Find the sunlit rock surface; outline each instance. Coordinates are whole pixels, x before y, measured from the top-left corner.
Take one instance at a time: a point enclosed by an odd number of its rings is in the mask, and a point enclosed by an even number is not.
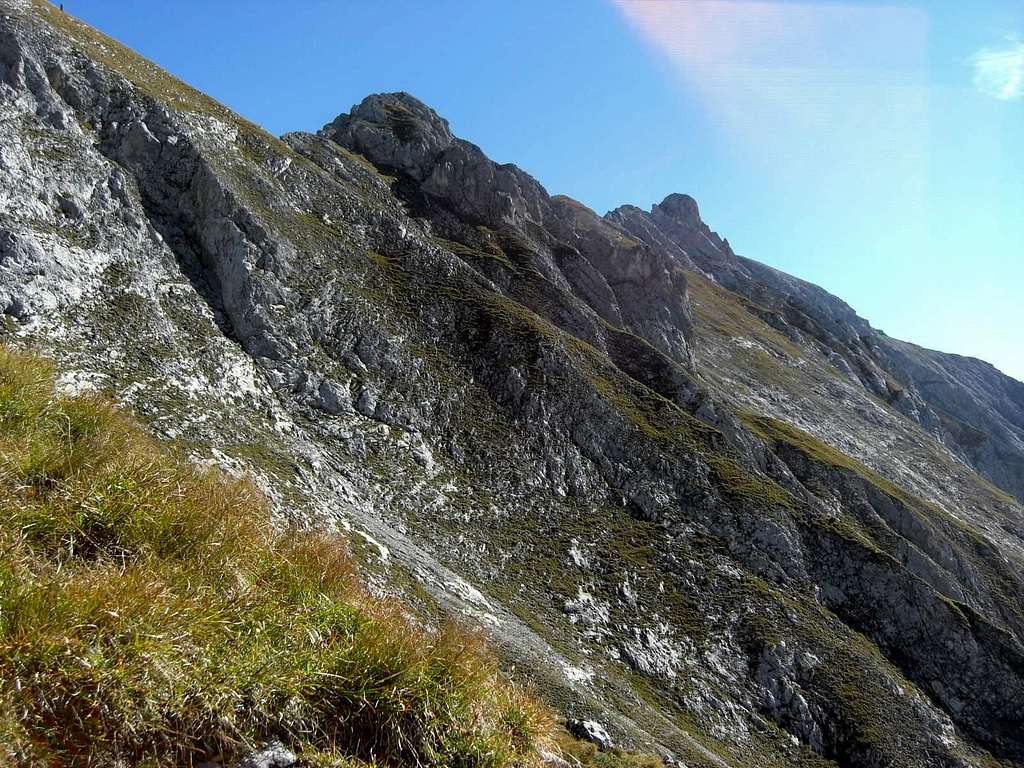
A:
[[[1022,584],[1024,387],[979,361],[924,351],[875,331],[842,301],[813,286],[741,257],[702,222],[694,199],[674,194],[648,212],[626,206],[602,217],[456,138],[441,117],[407,94],[373,95],[317,132],[275,138],[48,4],[5,0],[0,25],[0,305],[5,341],[42,350],[59,360],[65,388],[107,390],[194,458],[255,477],[283,520],[345,529],[375,589],[403,593],[429,623],[452,611],[480,625],[558,711],[604,744],[656,752],[687,766],[986,766],[1024,762],[1024,606]]]

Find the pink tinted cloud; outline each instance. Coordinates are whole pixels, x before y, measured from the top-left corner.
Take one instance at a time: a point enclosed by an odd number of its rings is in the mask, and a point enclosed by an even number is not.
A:
[[[777,2],[742,0],[611,0],[621,14],[672,71],[691,98],[696,97],[730,152],[742,152],[766,170],[796,177],[831,174],[835,183],[871,184],[882,166],[912,195],[921,196],[929,131],[929,91],[927,83],[928,16],[922,10],[904,5]]]
[[[919,70],[926,54],[927,16],[919,8],[892,5],[777,2],[742,0],[612,0],[624,17],[678,67],[715,70],[756,69],[854,69],[889,76],[900,76]]]

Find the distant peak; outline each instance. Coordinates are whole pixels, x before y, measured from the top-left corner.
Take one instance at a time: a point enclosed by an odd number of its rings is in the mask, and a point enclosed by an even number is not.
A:
[[[552,202],[565,206],[578,211],[582,211],[596,217],[597,215],[591,208],[580,201],[567,195],[561,194],[552,196]]]
[[[375,164],[400,170],[419,180],[425,178],[437,157],[455,140],[448,122],[427,105],[406,92],[368,95],[348,113],[340,115],[320,131],[322,135],[363,154]]]
[[[393,127],[404,125],[408,128],[416,127],[418,134],[435,136],[449,142],[453,137],[447,120],[438,115],[435,110],[407,92],[393,92],[395,93],[373,94],[366,97],[357,105],[353,107],[350,114],[351,118],[389,125]]]
[[[631,204],[623,204],[607,212],[604,217],[612,219],[629,215],[644,214],[646,213],[640,208]]]
[[[700,214],[698,204],[694,198],[686,194],[671,193],[661,203],[652,206],[652,213],[659,212],[672,219],[687,223],[695,222],[700,220]]]

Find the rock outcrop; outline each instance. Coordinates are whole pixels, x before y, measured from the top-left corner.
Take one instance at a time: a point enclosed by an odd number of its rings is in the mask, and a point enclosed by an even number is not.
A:
[[[932,353],[887,338],[823,290],[738,256],[702,222],[693,199],[674,195],[648,213],[627,206],[603,218],[454,136],[445,120],[406,93],[371,96],[318,132],[273,137],[45,2],[4,0],[0,34],[0,293],[6,342],[44,349],[62,364],[65,387],[107,390],[195,457],[256,478],[284,521],[345,528],[375,589],[403,592],[429,622],[453,611],[486,628],[512,664],[570,721],[599,724],[594,740],[657,752],[687,765],[981,766],[1024,762],[1024,513],[1019,498],[1022,386],[973,361]]]
[[[604,348],[602,322],[630,330],[687,367],[693,366],[688,338],[691,332],[684,276],[661,254],[624,235],[581,204],[564,197],[552,199],[537,181],[515,166],[494,164],[473,144],[453,137],[445,120],[406,93],[371,96],[321,130],[318,136],[360,154],[386,173],[399,173],[398,193],[414,212],[424,217],[438,235],[454,242],[461,255],[491,257],[485,274],[529,308],[585,340]],[[316,139],[295,133],[287,138],[299,150]]]

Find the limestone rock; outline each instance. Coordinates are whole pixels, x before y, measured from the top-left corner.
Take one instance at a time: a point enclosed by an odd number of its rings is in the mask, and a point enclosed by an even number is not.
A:
[[[298,758],[279,741],[273,741],[246,755],[239,763],[239,768],[290,768],[298,763]]]
[[[571,719],[567,721],[567,727],[570,732],[577,737],[591,742],[595,744],[601,749],[607,750],[612,748],[614,744],[605,727],[599,722],[592,720],[585,720]]]

